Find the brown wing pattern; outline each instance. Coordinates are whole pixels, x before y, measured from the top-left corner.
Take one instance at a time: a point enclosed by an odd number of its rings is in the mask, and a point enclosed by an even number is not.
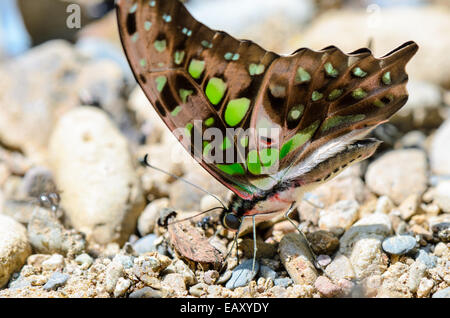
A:
[[[417,49],[417,45],[410,41],[381,59],[375,59],[366,48],[346,55],[333,46],[318,52],[303,48],[285,57],[266,51],[256,44],[249,41],[240,41],[223,32],[212,30],[195,20],[178,0],[119,0],[117,6],[118,23],[122,41],[127,57],[139,84],[167,126],[177,135],[177,129],[182,128],[183,132],[180,141],[209,173],[243,198],[249,198],[273,186],[279,181],[272,178],[276,172],[300,161],[312,151],[331,139],[342,135],[358,127],[375,125],[388,118],[406,102],[407,96],[405,86],[407,79],[404,69],[405,65]],[[196,142],[195,136],[202,136],[206,129],[212,127],[225,134],[228,138],[218,141],[212,137],[206,141]],[[231,128],[242,128],[247,134],[229,132]]]

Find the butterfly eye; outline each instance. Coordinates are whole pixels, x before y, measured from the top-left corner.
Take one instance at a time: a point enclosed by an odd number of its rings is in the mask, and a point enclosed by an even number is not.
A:
[[[231,213],[227,213],[223,218],[223,225],[227,228],[233,230],[238,230],[241,224],[241,219],[235,215]]]

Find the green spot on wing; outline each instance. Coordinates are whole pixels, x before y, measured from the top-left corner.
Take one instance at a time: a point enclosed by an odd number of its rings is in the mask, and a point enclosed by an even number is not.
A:
[[[295,121],[299,119],[303,113],[304,109],[304,105],[302,105],[300,104],[293,107],[290,111],[288,115],[288,120],[291,121]]]
[[[234,99],[229,101],[226,107],[225,112],[225,122],[231,127],[233,127],[240,123],[246,114],[249,108],[250,104],[250,100],[247,98],[241,98],[237,99]]]
[[[260,151],[259,155],[262,165],[265,167],[269,167],[276,163],[278,161],[279,155],[279,150],[275,148],[266,148],[261,150]]]
[[[222,171],[230,175],[244,175],[245,173],[245,171],[243,167],[240,163],[236,163],[227,165],[223,164],[217,164],[217,167]]]
[[[164,76],[159,76],[155,79],[156,85],[156,89],[157,87],[158,92],[162,92],[163,89],[167,82],[167,78]]]
[[[364,77],[367,75],[367,72],[363,71],[360,67],[357,67],[352,70],[354,71],[352,71],[355,76],[363,78]]]
[[[385,105],[381,100],[377,98],[377,100],[376,98],[373,102],[373,106],[374,105],[381,108],[385,106]]]
[[[180,89],[179,91],[179,95],[183,103],[186,103],[187,101],[187,97],[193,93],[193,91],[192,90]]]
[[[145,67],[147,65],[147,61],[145,59],[141,59],[139,62],[139,64],[142,66],[140,67]]]
[[[212,43],[209,42],[205,40],[202,40],[201,43],[202,46],[206,48],[211,48],[213,47]]]
[[[257,150],[253,150],[249,152],[247,158],[247,168],[249,172],[255,175],[259,175],[261,172],[262,167],[258,154]]]
[[[337,77],[339,73],[337,69],[336,70],[330,62],[327,63],[325,63],[324,68],[327,75],[331,77]]]
[[[191,132],[193,128],[193,124],[191,123],[187,123],[185,127],[185,132],[188,137],[192,136],[191,135]]]
[[[240,54],[239,53],[235,53],[232,58],[233,61],[237,61],[240,57]]]
[[[251,63],[249,66],[249,73],[251,76],[258,75],[262,74],[264,72],[265,68],[264,64],[257,64]]]
[[[131,8],[130,6],[129,13],[131,14],[135,13],[137,9],[138,5],[136,2]]]
[[[359,114],[357,115],[337,116],[329,118],[325,120],[321,129],[322,131],[326,131],[342,124],[349,124],[357,122],[363,120],[366,116],[363,114]]]
[[[212,148],[212,143],[209,143],[207,142],[203,144],[203,156],[206,157],[208,156]]]
[[[181,110],[182,108],[181,106],[177,106],[171,113],[172,116],[177,116]]]
[[[367,92],[365,92],[362,88],[359,88],[355,89],[352,93],[352,97],[356,99],[362,99],[366,97],[367,96]]]
[[[382,82],[386,85],[390,85],[391,83],[391,76],[390,72],[385,72],[382,77]]]
[[[152,25],[152,22],[148,21],[145,21],[144,24],[144,29],[147,31],[149,31]]]
[[[174,54],[174,60],[175,64],[180,65],[183,61],[185,54],[185,52],[183,51],[176,51]]]
[[[227,85],[223,80],[219,78],[214,77],[209,80],[205,90],[205,93],[209,100],[213,105],[217,105],[222,99],[225,93],[227,86]]]
[[[311,98],[313,102],[320,100],[323,96],[323,94],[317,91],[313,91]]]
[[[340,97],[343,91],[342,89],[335,89],[329,94],[328,98],[331,102],[332,101]]]
[[[300,84],[298,83],[303,83],[308,82],[311,80],[311,76],[304,68],[300,67],[297,70],[297,72],[295,78],[295,83]]]
[[[249,140],[248,136],[245,136],[241,138],[240,141],[241,146],[245,148],[246,146],[247,148]]]
[[[319,125],[319,121],[317,121],[313,123],[313,124],[294,135],[291,139],[284,143],[280,151],[280,159],[284,158],[287,154],[291,152],[305,144],[308,140],[310,140],[317,129]]]
[[[200,60],[192,59],[189,66],[188,71],[191,76],[195,79],[201,78],[200,77],[204,70],[205,66],[205,62]]]
[[[134,33],[131,37],[131,41],[133,42],[137,42],[137,41],[139,37],[139,33],[138,32]]]
[[[232,144],[229,138],[227,137],[226,136],[223,140],[223,142],[221,146],[221,149],[224,150],[225,150],[231,147],[232,145]]]
[[[205,120],[205,124],[208,128],[209,127],[213,125],[215,121],[213,117],[209,117],[209,118]]]
[[[154,46],[156,50],[160,53],[164,51],[166,48],[166,40],[157,40],[154,42]]]
[[[226,54],[225,52],[224,58],[227,60],[231,60],[233,56],[233,53],[229,52],[227,52]]]

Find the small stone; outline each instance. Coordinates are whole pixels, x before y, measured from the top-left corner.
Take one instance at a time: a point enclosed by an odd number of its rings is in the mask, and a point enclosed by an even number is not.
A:
[[[319,227],[324,230],[329,230],[335,228],[342,228],[346,229],[350,228],[353,223],[357,220],[358,215],[359,205],[357,201],[353,200],[342,200],[329,207],[329,208],[320,212]]]
[[[341,292],[341,288],[338,286],[332,283],[327,277],[323,276],[319,276],[315,282],[314,285],[315,287],[323,296],[328,298],[338,296]]]
[[[412,216],[416,214],[419,206],[420,200],[420,196],[416,195],[417,194],[413,194],[409,196],[400,204],[399,208],[400,214],[402,219],[408,221]]]
[[[331,263],[327,266],[325,271],[327,275],[331,277],[332,279],[336,281],[340,279],[344,279],[351,280],[355,278],[356,276],[350,261],[346,256],[341,254],[336,256]]]
[[[385,239],[382,244],[383,250],[388,253],[391,254],[398,255],[402,255],[406,254],[415,248],[416,244],[417,244],[416,240],[413,236],[407,235],[396,235],[398,236],[393,236]]]
[[[129,279],[125,279],[121,277],[118,280],[114,290],[114,297],[120,297],[124,295],[128,290],[131,285],[131,281]]]
[[[253,259],[249,259],[244,261],[235,268],[233,269],[231,278],[227,282],[225,287],[229,289],[234,289],[238,287],[242,287],[247,285],[254,279],[257,274],[259,270],[259,261],[255,260],[254,270],[252,273],[253,263]]]
[[[433,197],[434,203],[436,203],[440,208],[443,212],[450,213],[450,180],[445,180],[447,181],[442,181],[438,183],[437,187],[434,189],[433,193]]]
[[[265,278],[266,280],[270,278],[273,282],[277,276],[277,273],[272,269],[268,266],[264,265],[261,265],[259,273],[259,276]]]
[[[440,242],[435,246],[434,253],[437,257],[441,257],[447,254],[448,252],[448,248],[446,244],[442,242]]]
[[[205,283],[209,285],[212,285],[216,282],[220,275],[218,274],[220,273],[215,270],[209,270],[204,273],[204,279]]]
[[[155,240],[157,239],[157,235],[153,234],[150,234],[143,237],[136,241],[133,245],[134,250],[139,254],[144,254],[150,252],[156,251]]]
[[[13,219],[7,216],[0,215],[0,288],[6,285],[9,280],[11,275],[22,267],[28,257],[31,253],[31,248],[27,238],[27,235],[25,227]]]
[[[322,230],[320,230],[312,233],[308,233],[306,236],[315,254],[323,254],[330,255],[338,249],[339,245],[339,239],[337,238],[330,232]]]
[[[49,270],[47,271],[54,270],[60,270],[64,268],[65,263],[64,258],[62,255],[58,254],[53,254],[51,257],[46,260],[42,262],[42,266],[44,270]]]
[[[115,256],[114,255],[113,262],[117,262],[121,264],[125,268],[123,269],[128,269],[133,267],[135,257],[133,256],[120,253]]]
[[[154,232],[155,226],[159,217],[160,209],[169,207],[169,199],[165,198],[161,198],[151,201],[146,207],[142,213],[139,217],[137,226],[139,233],[143,236]]]
[[[426,265],[427,268],[430,269],[436,267],[437,257],[428,253],[428,252],[421,248],[416,256],[416,260],[421,262]]]
[[[433,294],[432,298],[450,298],[450,287],[448,287],[444,289],[438,291]]]
[[[397,204],[399,204],[412,194],[421,196],[427,188],[427,159],[424,151],[416,149],[404,149],[391,151],[383,155],[370,164],[367,170],[366,177],[366,184],[371,190],[379,195],[384,195],[388,196]]]
[[[59,287],[63,286],[67,281],[70,277],[68,274],[58,272],[54,272],[50,277],[43,287],[43,289],[48,291],[51,290],[55,290]]]
[[[115,289],[116,285],[118,281],[123,275],[123,273],[124,269],[122,264],[118,262],[113,261],[107,266],[105,274],[105,287],[107,292],[112,293]]]
[[[318,255],[316,260],[318,264],[322,267],[325,267],[331,263],[331,257],[329,255],[325,255],[321,254],[322,255]]]
[[[166,275],[165,275],[162,280],[163,283],[168,286],[176,292],[177,294],[186,291],[186,287],[185,280],[182,274],[176,273],[170,273]]]
[[[417,290],[417,296],[422,298],[424,297],[428,297],[434,285],[434,281],[430,279],[424,278],[422,278],[422,279]]]
[[[421,280],[424,276],[427,269],[426,265],[421,262],[416,260],[410,267],[409,272],[407,283],[408,289],[412,292],[416,292],[419,286]]]
[[[447,119],[438,129],[435,134],[432,140],[430,152],[430,161],[432,172],[438,175],[450,175],[450,119]]]
[[[284,278],[278,278],[274,280],[274,285],[276,286],[280,286],[286,288],[291,285],[293,284],[293,282],[291,278],[286,277]]]
[[[161,292],[150,287],[144,287],[144,288],[134,291],[129,295],[129,298],[161,298],[162,296]]]
[[[384,196],[379,197],[377,201],[374,213],[380,213],[387,214],[392,210],[394,206],[391,200],[388,196],[382,195]]]
[[[284,266],[292,279],[297,284],[313,284],[315,281],[317,276],[317,272],[313,263],[314,262],[314,258],[310,251],[307,243],[296,233],[288,233],[281,239],[279,246],[279,254]]]
[[[195,285],[191,287],[190,286],[189,292],[192,296],[199,297],[204,296],[202,295],[206,294],[206,290],[208,287],[209,286],[203,283],[199,283]]]
[[[93,258],[88,254],[85,253],[78,255],[75,260],[77,263],[77,264],[81,265],[83,269],[86,269],[90,267],[93,263]]]

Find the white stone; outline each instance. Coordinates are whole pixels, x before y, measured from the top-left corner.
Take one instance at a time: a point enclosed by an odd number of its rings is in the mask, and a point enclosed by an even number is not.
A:
[[[434,174],[450,175],[450,119],[447,119],[439,128],[436,132],[432,140],[430,151],[430,163],[432,171]]]
[[[127,141],[103,111],[92,107],[79,107],[64,115],[57,124],[52,134],[49,150],[50,156],[54,170],[56,184],[61,191],[61,203],[71,224],[77,229],[85,233],[88,240],[103,244],[113,241],[123,243],[135,229],[137,219],[144,207],[144,200],[139,179],[135,170],[136,163],[129,151]]]
[[[138,230],[142,237],[148,234],[153,233],[157,220],[158,220],[161,209],[169,207],[169,199],[165,198],[161,198],[153,201],[148,204],[140,216],[138,220]]]
[[[44,270],[52,271],[54,270],[61,269],[63,268],[65,263],[64,258],[62,255],[58,254],[53,254],[51,257],[46,260],[42,262],[42,266]]]
[[[327,209],[320,212],[319,225],[320,229],[328,230],[339,227],[346,229],[350,228],[353,223],[357,220],[358,215],[359,205],[357,201],[351,200],[344,200],[338,202]]]

